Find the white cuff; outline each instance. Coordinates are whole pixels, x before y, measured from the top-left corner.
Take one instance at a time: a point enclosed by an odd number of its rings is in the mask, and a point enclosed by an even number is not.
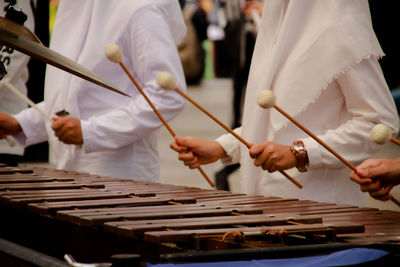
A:
[[[232,135],[230,134],[226,134],[217,138],[216,140],[222,147],[226,153],[227,157],[221,159],[221,162],[225,165],[229,165],[234,164],[239,162],[240,158],[240,145],[239,141]]]
[[[321,168],[323,164],[322,165],[322,160],[321,149],[324,149],[320,144],[313,139],[311,138],[305,138],[300,140],[303,141],[305,148],[307,151],[307,153],[309,161],[309,168]]]

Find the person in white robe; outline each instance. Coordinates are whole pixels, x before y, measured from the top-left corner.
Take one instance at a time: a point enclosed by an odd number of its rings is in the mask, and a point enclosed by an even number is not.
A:
[[[177,77],[177,86],[185,91],[186,87],[184,76],[176,47],[184,37],[186,30],[178,1],[148,0],[62,0],[59,5],[51,40],[50,48],[84,66],[111,83],[118,89],[131,96],[131,98],[118,94],[51,66],[47,66],[45,86],[45,100],[37,105],[55,120],[51,123],[34,109],[30,108],[16,115],[13,126],[8,128],[8,132],[14,135],[26,146],[48,140],[50,144],[52,157],[58,169],[70,170],[99,175],[150,181],[159,181],[160,170],[157,146],[158,133],[162,123],[126,74],[119,65],[108,60],[103,51],[108,44],[115,43],[120,47],[123,54],[123,62],[149,98],[167,121],[173,119],[183,108],[185,100],[175,92],[168,92],[159,87],[156,81],[157,74],[162,71],[168,71]],[[64,110],[69,113],[69,117],[56,117],[56,112]],[[0,127],[5,126],[0,116]]]
[[[384,55],[372,28],[368,2],[364,0],[347,1],[343,0],[266,0],[264,4],[263,14],[251,65],[245,100],[242,126],[234,130],[254,146],[249,150],[230,134],[223,135],[214,141],[208,141],[194,137],[176,138],[170,147],[180,153],[179,158],[192,168],[221,159],[226,164],[241,162],[242,187],[245,193],[303,199],[335,203],[351,204],[361,206],[365,205],[366,195],[359,190],[358,185],[349,179],[350,169],[323,147],[275,109],[264,109],[257,105],[256,98],[261,90],[272,90],[276,97],[276,104],[334,149],[348,161],[356,165],[379,150],[380,146],[370,140],[370,131],[376,124],[381,123],[388,125],[394,135],[398,130],[398,118],[395,105],[377,60]],[[307,156],[301,160],[290,150],[294,142],[302,144],[302,154]],[[284,170],[303,185],[303,189],[298,188],[276,170]]]
[[[7,74],[4,79],[15,86],[23,95],[27,95],[27,88],[26,83],[29,77],[28,68],[28,64],[30,57],[5,45],[0,45],[0,61],[4,64]],[[13,115],[27,108],[27,104],[19,98],[3,84],[0,84],[0,112],[2,112]],[[19,160],[21,160],[24,153],[24,147],[17,142],[11,141],[10,145],[5,139],[0,139],[0,162],[9,164],[10,165],[17,165]],[[22,11],[27,16],[27,20],[24,22],[24,26],[33,32],[34,30],[34,16],[30,1],[17,1],[13,8],[18,11]],[[0,4],[0,16],[4,17],[6,13],[5,8],[11,5],[5,1],[1,1]],[[12,140],[12,137],[8,137],[9,140]]]

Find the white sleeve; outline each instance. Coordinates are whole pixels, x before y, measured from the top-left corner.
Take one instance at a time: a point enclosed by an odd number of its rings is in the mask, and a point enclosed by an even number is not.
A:
[[[216,139],[216,140],[222,147],[226,153],[227,157],[221,159],[221,162],[225,165],[229,165],[237,163],[240,161],[240,148],[241,148],[240,144],[241,144],[239,140],[231,134],[228,133],[221,136]],[[238,127],[233,130],[240,136],[242,127]]]
[[[19,123],[22,129],[22,133],[14,136],[18,142],[25,146],[28,146],[34,144],[40,143],[48,140],[48,135],[46,131],[45,119],[42,114],[33,108],[29,108],[22,111],[14,116]],[[38,108],[42,110],[46,110],[45,107],[45,101],[37,104]]]
[[[394,137],[397,133],[399,125],[397,111],[392,97],[382,74],[379,64],[375,58],[369,58],[362,61],[337,78],[337,81],[345,98],[347,111],[352,114],[352,118],[346,121],[336,128],[328,131],[325,134],[317,136],[322,140],[328,144],[333,148],[342,148],[340,154],[348,161],[356,164],[365,159],[370,157],[379,150],[382,146],[374,143],[370,138],[370,132],[375,125],[380,123],[385,124],[391,128]],[[323,167],[334,168],[343,166],[343,164],[331,153],[320,145],[314,140],[310,138],[302,139],[308,152],[310,163],[310,168],[319,168]]]
[[[130,51],[125,60],[129,60],[133,66],[135,79],[141,84],[145,93],[166,121],[173,119],[184,107],[185,99],[174,91],[167,91],[159,87],[156,81],[157,74],[162,71],[169,71],[176,79],[178,88],[186,93],[185,79],[177,49],[167,18],[168,14],[161,6],[151,5],[137,11],[129,24],[128,33],[125,39],[124,51]],[[129,144],[141,139],[161,127],[162,123],[144,97],[140,94],[126,105],[101,115],[92,117],[88,120],[81,120],[82,131],[84,136],[84,146],[85,152],[99,151],[105,149],[115,149]]]

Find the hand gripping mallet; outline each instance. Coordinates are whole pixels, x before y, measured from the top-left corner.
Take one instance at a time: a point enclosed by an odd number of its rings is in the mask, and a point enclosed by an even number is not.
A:
[[[240,141],[250,149],[252,145],[245,140],[230,128],[218,119],[212,114],[200,105],[186,94],[178,88],[176,86],[176,81],[174,77],[168,72],[160,72],[157,76],[157,81],[160,86],[166,90],[174,90],[177,92],[202,111],[222,127]],[[302,189],[302,185],[297,181],[285,172],[281,170],[278,171],[281,173],[288,179],[298,187]]]
[[[177,136],[170,126],[150,100],[137,82],[123,63],[122,60],[122,52],[117,44],[108,44],[105,49],[105,53],[108,59],[113,62],[118,63],[125,72],[129,77],[135,86],[146,100],[158,117],[173,137]],[[205,179],[206,179],[210,186],[214,187],[214,184],[203,170],[201,167],[196,168],[198,169]]]

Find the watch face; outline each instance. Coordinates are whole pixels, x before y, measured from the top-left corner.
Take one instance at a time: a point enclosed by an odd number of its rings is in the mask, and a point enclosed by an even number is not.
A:
[[[300,145],[298,144],[293,147],[295,147],[295,151],[300,154],[304,154],[305,153],[305,149],[303,145]]]

